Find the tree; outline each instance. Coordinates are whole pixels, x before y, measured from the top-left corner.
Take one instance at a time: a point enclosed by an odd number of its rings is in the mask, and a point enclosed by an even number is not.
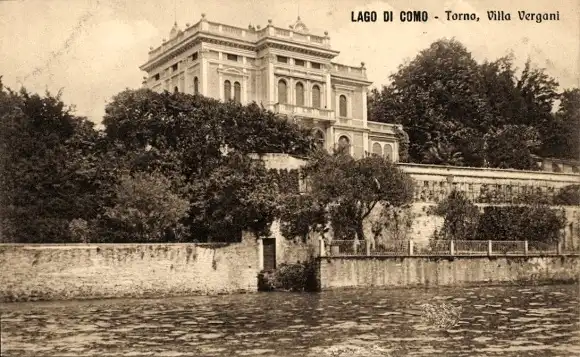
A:
[[[180,223],[186,216],[189,206],[188,200],[171,190],[171,181],[160,173],[147,173],[139,172],[132,175],[124,173],[115,189],[115,195],[114,206],[107,207],[102,217],[96,223],[98,237],[105,237],[105,241],[118,243],[123,242],[145,242],[178,241],[183,239],[184,228]]]
[[[374,89],[369,96],[368,117],[372,120],[403,125],[410,138],[409,157],[410,162],[447,165],[507,167],[525,169],[537,169],[531,154],[546,156],[558,140],[562,141],[564,133],[551,111],[558,96],[557,89],[558,83],[541,69],[532,67],[531,62],[527,61],[519,77],[511,56],[502,57],[495,61],[478,64],[462,44],[454,40],[439,40],[421,52],[411,61],[401,66],[391,77],[392,82],[381,90]],[[530,137],[535,137],[532,145],[525,145],[525,149],[519,150],[512,156],[506,146],[530,143]],[[501,132],[501,142],[494,136]]]
[[[550,208],[549,206],[541,204],[533,204],[526,206],[505,206],[501,207],[493,206],[485,207],[484,211],[480,218],[477,234],[478,239],[483,240],[524,240],[551,243],[557,242],[560,237],[560,230],[564,228],[566,219],[562,212]]]
[[[185,221],[191,229],[191,239],[202,240],[239,240],[242,230],[252,230],[260,234],[265,232],[279,210],[275,200],[276,188],[262,164],[246,156],[251,153],[285,153],[297,155],[307,155],[314,146],[314,138],[310,131],[275,115],[253,103],[245,106],[232,102],[224,103],[197,95],[157,93],[144,89],[120,92],[107,107],[104,120],[106,136],[110,147],[123,153],[133,170],[159,170],[172,180],[172,187],[187,191],[190,202],[189,215]],[[177,181],[173,177],[184,178]]]
[[[466,240],[475,239],[475,235],[477,231],[479,216],[479,209],[471,202],[466,197],[464,193],[459,191],[454,190],[442,201],[434,209],[433,213],[444,218],[444,222],[437,238],[453,240]]]
[[[379,156],[368,157],[357,160],[344,153],[337,153],[332,155],[321,152],[310,161],[304,169],[309,185],[309,194],[314,197],[314,201],[329,208],[330,218],[336,236],[347,238],[353,233],[357,235],[359,239],[364,240],[363,221],[380,202],[383,207],[399,207],[411,202],[413,194],[413,187],[411,179],[397,168],[393,163]]]
[[[545,136],[545,141],[541,154],[544,156],[567,159],[580,160],[580,90],[579,88],[565,90],[561,95],[561,99],[560,106],[553,120],[544,124],[542,131]]]
[[[191,209],[190,222],[195,238],[199,240],[210,239],[214,241],[240,241],[242,231],[249,230],[259,235],[269,234],[269,227],[278,214],[277,188],[268,175],[263,162],[240,154],[231,154],[221,166],[217,168],[209,175],[203,179],[192,182]]]
[[[101,211],[102,197],[101,193],[108,174],[90,169],[99,161],[91,154],[98,145],[100,138],[92,123],[83,118],[75,116],[71,107],[67,107],[60,99],[60,93],[55,96],[48,93],[43,97],[27,92],[24,88],[17,93],[0,85],[0,203],[0,212],[2,236],[4,240],[14,242],[68,242],[71,238],[68,226],[70,221],[74,219],[90,220]]]
[[[580,185],[569,185],[560,189],[558,193],[554,197],[553,203],[557,205],[575,205],[580,206]]]

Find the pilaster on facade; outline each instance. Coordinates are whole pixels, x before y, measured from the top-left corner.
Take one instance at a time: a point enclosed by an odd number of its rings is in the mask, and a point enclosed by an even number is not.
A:
[[[329,109],[333,109],[332,104],[332,92],[331,77],[330,73],[326,73],[326,82],[324,90],[326,95],[325,104],[325,108]]]

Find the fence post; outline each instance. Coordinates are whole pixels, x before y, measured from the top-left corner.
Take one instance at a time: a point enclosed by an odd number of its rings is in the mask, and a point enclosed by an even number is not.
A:
[[[369,240],[365,240],[366,256],[370,256],[371,255],[370,242]]]
[[[492,247],[492,241],[490,240],[488,240],[488,247],[487,251],[489,257],[490,256],[493,254]]]
[[[414,253],[414,249],[413,242],[414,244],[413,240],[409,240],[408,248],[408,252],[409,256],[412,256]]]
[[[356,239],[354,240],[353,241],[353,251],[355,255],[358,253],[358,240]]]
[[[529,250],[528,246],[528,242],[526,239],[524,242],[524,255],[528,256],[526,255],[528,255],[528,250]]]
[[[454,242],[452,239],[450,242],[450,255],[453,256],[455,252]]]
[[[326,256],[325,246],[324,239],[320,238],[319,241],[319,256],[322,257]]]
[[[558,255],[562,255],[562,243],[560,240],[557,245],[557,253]]]

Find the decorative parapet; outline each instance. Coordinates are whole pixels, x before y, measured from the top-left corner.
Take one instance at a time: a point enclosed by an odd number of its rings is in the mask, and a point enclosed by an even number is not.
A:
[[[467,198],[476,203],[489,204],[523,204],[539,198],[550,204],[553,203],[553,199],[560,189],[566,186],[578,184],[579,176],[574,174],[560,173],[552,173],[537,171],[510,170],[500,169],[459,167],[432,165],[410,164],[399,164],[399,168],[411,176],[415,183],[415,202],[438,202],[442,200],[453,190],[464,192]]]
[[[288,29],[272,26],[272,20],[268,20],[268,25],[262,29],[251,26],[244,28],[222,24],[215,22],[208,21],[203,13],[202,19],[194,25],[187,24],[183,31],[175,24],[170,33],[169,40],[164,39],[162,45],[156,48],[150,48],[149,57],[150,61],[156,58],[184,40],[196,34],[201,32],[218,35],[229,38],[255,43],[266,37],[283,39],[312,46],[330,49],[330,38],[326,31],[324,36],[312,35],[298,17],[297,22]]]

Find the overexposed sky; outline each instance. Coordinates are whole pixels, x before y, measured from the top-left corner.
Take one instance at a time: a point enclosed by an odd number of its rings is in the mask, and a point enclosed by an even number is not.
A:
[[[477,60],[494,59],[512,52],[521,66],[529,56],[536,65],[544,68],[560,82],[562,88],[580,87],[580,0],[395,0],[389,1],[341,0],[0,0],[0,74],[5,85],[17,89],[22,85],[32,91],[43,92],[47,89],[55,93],[62,88],[64,101],[77,107],[77,113],[100,123],[106,102],[115,94],[126,88],[139,88],[144,74],[138,67],[146,61],[149,46],[157,47],[168,35],[175,19],[183,29],[185,23],[195,24],[204,12],[209,20],[244,27],[249,24],[265,26],[271,18],[274,25],[286,28],[295,21],[298,14],[313,33],[322,35],[325,30],[330,33],[332,48],[342,53],[334,60],[349,65],[366,64],[368,77],[377,86],[388,83],[388,77],[401,64],[437,39],[454,37],[467,46]],[[520,22],[517,10],[532,12],[560,12],[560,22]],[[430,17],[428,23],[402,23],[397,19],[400,10],[426,10]],[[457,12],[475,12],[481,17],[479,22],[446,22],[445,9]],[[378,11],[377,23],[352,23],[351,11]],[[511,13],[512,21],[489,22],[485,13],[489,10],[501,10]],[[396,22],[388,23],[382,22],[382,11],[395,11]]]

